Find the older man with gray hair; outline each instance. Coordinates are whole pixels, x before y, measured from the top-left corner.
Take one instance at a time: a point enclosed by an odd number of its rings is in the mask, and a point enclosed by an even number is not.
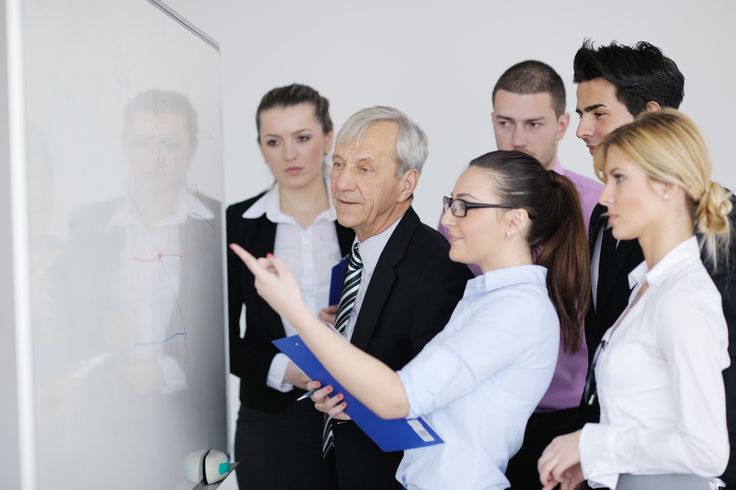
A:
[[[334,322],[336,329],[358,347],[397,370],[415,356],[429,340],[443,328],[463,293],[466,281],[472,277],[467,266],[449,261],[449,244],[437,231],[421,223],[411,206],[412,198],[428,153],[426,136],[420,127],[398,109],[377,106],[361,110],[350,117],[337,134],[331,178],[331,190],[339,224],[354,229],[356,236],[348,262],[341,298],[338,306],[323,310],[321,316]],[[323,447],[336,487],[343,490],[403,488],[394,477],[403,453],[384,453],[342,412],[325,425]],[[329,387],[323,387],[314,393],[315,406],[325,413],[342,403],[342,398]]]

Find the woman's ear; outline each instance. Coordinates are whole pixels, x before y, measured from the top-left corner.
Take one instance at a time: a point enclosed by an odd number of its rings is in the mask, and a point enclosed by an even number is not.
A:
[[[530,222],[528,213],[525,209],[519,208],[508,210],[505,214],[505,218],[507,230],[507,236],[510,237],[522,233]]]

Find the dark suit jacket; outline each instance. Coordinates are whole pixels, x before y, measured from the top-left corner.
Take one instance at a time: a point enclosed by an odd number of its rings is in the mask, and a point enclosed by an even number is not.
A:
[[[415,212],[410,208],[401,219],[380,256],[362,303],[350,342],[387,364],[391,369],[398,370],[416,355],[430,339],[444,327],[463,293],[466,283],[472,276],[467,266],[449,261],[449,244],[437,231],[421,223]],[[401,488],[394,476],[403,452],[384,453],[351,422],[334,426],[336,467],[340,489]]]
[[[599,280],[597,296],[597,307],[591,307],[586,317],[586,339],[591,360],[597,346],[606,330],[611,326],[626,307],[630,294],[627,275],[645,258],[636,240],[620,241],[612,257],[601,254],[600,267],[608,269],[607,280],[602,284]],[[726,258],[727,265],[715,272],[708,262],[704,261],[706,268],[722,297],[723,309],[729,332],[729,352],[732,364],[723,372],[726,398],[727,421],[731,453],[726,471],[722,478],[729,486],[736,485],[736,258],[736,237],[733,237]],[[606,211],[605,206],[597,205],[592,213],[589,231],[591,254],[600,228],[606,224],[606,219],[603,215]],[[729,218],[731,223],[732,230],[736,230],[736,197],[731,197],[733,208]],[[587,417],[596,417],[595,412]]]
[[[240,377],[240,401],[244,406],[266,411],[283,410],[302,394],[301,389],[283,393],[266,386],[267,374],[274,356],[279,352],[271,341],[285,336],[285,332],[281,318],[257,293],[254,284],[254,277],[243,263],[232,251],[228,250],[228,303],[230,362],[230,369],[233,374]],[[265,193],[261,193],[255,197],[228,207],[226,216],[227,228],[227,242],[241,245],[253,255],[260,257],[274,251],[276,225],[263,216],[256,219],[244,219],[241,215]],[[354,237],[353,231],[335,223],[341,254],[348,253]],[[245,316],[246,331],[242,339],[239,330],[239,319],[242,305],[246,305]]]

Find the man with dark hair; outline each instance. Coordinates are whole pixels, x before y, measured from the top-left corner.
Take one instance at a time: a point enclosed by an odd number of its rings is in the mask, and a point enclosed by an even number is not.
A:
[[[534,60],[527,60],[514,65],[502,74],[493,89],[493,101],[492,124],[497,147],[501,150],[518,150],[533,156],[547,169],[565,176],[573,182],[579,195],[586,224],[602,189],[601,183],[562,168],[557,156],[558,143],[565,135],[569,122],[569,116],[566,112],[566,97],[564,83],[555,70],[545,63]],[[587,353],[585,341],[581,341],[574,349],[567,349],[564,342],[560,342],[559,356],[553,379],[550,386],[527,425],[521,449],[510,461],[506,473],[514,490],[538,487],[537,461],[544,449],[555,436],[575,430],[579,427],[579,412],[578,407],[583,388],[587,366]]]
[[[632,121],[635,116],[645,111],[659,110],[664,107],[678,108],[684,96],[684,77],[673,60],[664,56],[660,49],[646,42],[640,42],[632,47],[615,43],[594,49],[591,40],[586,40],[574,57],[574,82],[578,84],[577,93],[577,112],[580,118],[576,135],[585,141],[592,155],[596,145],[609,133],[618,127]]]
[[[592,155],[597,144],[617,128],[632,121],[642,112],[659,110],[665,107],[679,108],[684,95],[684,77],[673,60],[665,56],[660,49],[646,42],[640,42],[631,47],[615,43],[597,48],[587,39],[574,57],[574,80],[577,85],[577,112],[580,118],[576,135],[584,141]],[[628,274],[645,259],[636,240],[616,240],[606,226],[605,207],[597,204],[590,219],[589,232],[591,251],[591,271],[592,303],[585,320],[585,331],[590,361],[604,333],[616,320],[628,305],[631,288],[628,281]],[[729,439],[732,448],[736,448],[736,283],[736,275],[727,270],[715,275],[706,260],[705,265],[722,296],[724,313],[729,329],[731,366],[724,371]],[[736,463],[733,450],[726,470],[722,477],[729,489],[736,489]],[[599,416],[597,401],[583,400],[587,420],[596,422]],[[736,262],[736,247],[732,246],[728,258],[732,267]],[[730,221],[736,220],[736,202],[732,196],[733,209]],[[708,403],[708,400],[698,400],[693,403]]]

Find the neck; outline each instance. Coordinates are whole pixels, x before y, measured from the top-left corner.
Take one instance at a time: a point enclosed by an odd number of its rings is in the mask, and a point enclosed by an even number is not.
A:
[[[493,253],[491,257],[479,265],[484,273],[489,271],[524,265],[530,265],[534,264],[530,247],[525,243],[521,237],[517,235],[509,240],[506,247]]]
[[[371,228],[366,228],[358,227],[354,228],[358,241],[361,242],[373,236],[375,236],[381,233],[387,229],[403,216],[403,215],[409,208],[411,204],[410,200],[400,202],[396,202],[392,208],[382,216],[378,217],[375,221],[371,223]]]
[[[544,168],[549,171],[554,170],[555,167],[558,160],[556,154],[551,160],[543,164]]]
[[[306,228],[313,223],[317,216],[324,211],[329,208],[328,195],[324,180],[320,178],[313,181],[304,187],[296,188],[289,188],[279,185],[279,203],[281,211],[295,219],[300,226]]]
[[[135,196],[135,201],[141,215],[141,219],[145,225],[149,225],[154,224],[165,217],[175,215],[177,208],[179,194],[178,190],[171,190],[169,191],[160,191],[155,194],[147,193],[137,193]]]
[[[693,227],[689,218],[683,214],[675,219],[665,220],[658,220],[656,225],[647,230],[647,232],[638,238],[646,262],[649,269],[653,268],[662,258],[674,248],[693,235]]]

